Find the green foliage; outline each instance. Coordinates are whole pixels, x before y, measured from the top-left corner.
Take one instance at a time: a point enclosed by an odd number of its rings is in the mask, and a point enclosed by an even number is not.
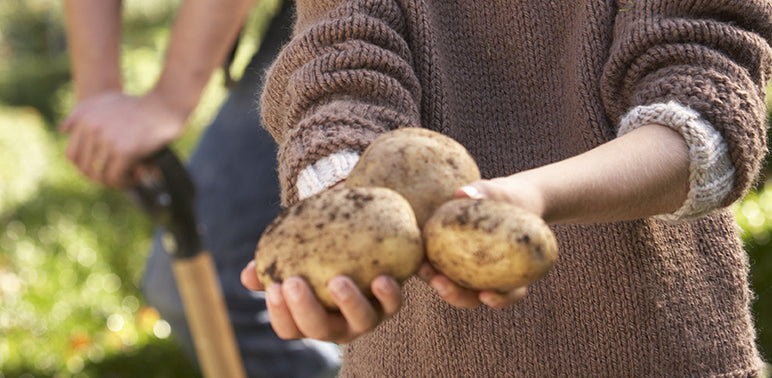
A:
[[[0,332],[0,370],[7,376],[14,376],[16,372],[33,372],[37,375],[50,376],[62,372],[76,374],[119,366],[122,358],[145,354],[144,350],[158,350],[171,365],[195,371],[169,337],[168,325],[155,310],[144,305],[139,286],[152,225],[124,193],[102,189],[86,182],[63,157],[64,138],[47,134],[44,120],[32,109],[0,108],[0,172],[13,172],[15,177],[3,191],[3,201],[0,211]],[[138,364],[123,373],[143,376],[165,370],[163,365]]]
[[[151,239],[152,222],[124,193],[107,190],[90,183],[65,159],[66,137],[56,131],[57,123],[75,106],[71,87],[60,0],[31,0],[21,2],[0,1],[0,377],[195,377],[200,374],[173,339],[167,322],[161,318],[156,310],[146,305],[139,288]],[[139,95],[151,88],[159,74],[178,0],[132,0],[124,2],[122,70],[126,92]],[[194,146],[203,128],[212,118],[226,94],[222,73],[217,73],[203,94],[200,105],[191,116],[187,132],[173,147],[184,159]],[[237,74],[256,47],[268,16],[277,9],[278,0],[259,2],[244,33],[233,73]]]
[[[58,115],[52,94],[56,92],[67,83],[70,77],[61,14],[58,10],[58,1],[33,1],[11,2],[7,1],[0,4],[0,64],[0,97],[6,105],[29,106],[35,107],[49,120],[53,120]]]
[[[742,238],[745,244],[745,248],[749,255],[751,274],[751,285],[756,295],[753,306],[758,334],[758,340],[763,353],[768,362],[772,357],[772,181],[768,181],[758,190],[752,191],[733,207],[737,220],[743,231]]]

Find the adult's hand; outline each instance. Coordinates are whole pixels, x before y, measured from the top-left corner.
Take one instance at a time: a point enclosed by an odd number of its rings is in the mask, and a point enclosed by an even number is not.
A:
[[[90,97],[81,102],[60,125],[60,130],[70,134],[66,155],[84,175],[97,182],[112,188],[123,188],[135,182],[136,178],[135,172],[142,160],[172,141],[182,133],[187,116],[186,112],[174,110],[156,91],[150,91],[145,96],[136,97],[127,95],[118,91],[111,91]]]
[[[280,284],[276,283],[266,288],[258,280],[253,260],[243,270],[241,274],[242,285],[253,291],[265,290],[267,306],[273,329],[278,336],[284,340],[307,338],[338,343],[347,343],[370,331],[383,321],[397,313],[401,306],[400,285],[392,278],[384,275],[376,277],[371,283],[371,289],[380,306],[376,307],[361,292],[350,278],[343,276],[335,277],[329,281],[327,287],[341,312],[328,312],[318,301],[309,285],[300,277],[290,277]]]

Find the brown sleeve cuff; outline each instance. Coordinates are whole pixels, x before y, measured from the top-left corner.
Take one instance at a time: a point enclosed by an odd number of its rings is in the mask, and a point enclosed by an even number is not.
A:
[[[602,94],[605,106],[613,124],[618,126],[621,116],[635,107],[673,101],[696,111],[719,132],[727,143],[729,156],[736,170],[734,186],[721,205],[727,206],[745,194],[755,180],[766,152],[766,131],[765,88],[772,71],[772,49],[768,42],[772,35],[772,9],[762,0],[727,1],[716,2],[715,9],[691,9],[685,6],[661,7],[658,2],[634,2],[626,12],[619,12],[611,52],[604,69],[602,81]]]
[[[352,1],[327,12],[314,8],[313,22],[296,24],[295,37],[282,51],[270,70],[262,96],[262,114],[264,127],[272,134],[279,144],[279,176],[282,188],[282,202],[286,206],[299,200],[296,185],[298,173],[320,159],[340,151],[362,152],[377,135],[394,128],[420,126],[420,111],[421,89],[413,68],[413,59],[404,35],[406,27],[401,7],[393,0],[374,3],[367,1]],[[304,7],[298,7],[299,19],[306,19],[306,15],[302,14]]]

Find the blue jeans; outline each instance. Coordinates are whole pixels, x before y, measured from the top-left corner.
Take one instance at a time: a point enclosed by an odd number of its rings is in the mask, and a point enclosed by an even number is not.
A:
[[[188,169],[196,188],[195,211],[205,249],[209,251],[214,259],[230,316],[247,372],[250,377],[311,377],[328,375],[338,367],[339,359],[334,345],[306,340],[283,341],[276,336],[269,323],[263,293],[251,293],[240,284],[240,270],[253,258],[256,245],[263,230],[280,212],[279,186],[276,170],[276,145],[270,134],[261,127],[257,99],[263,72],[290,31],[289,6],[285,5],[269,31],[258,54],[252,60],[238,85],[234,88],[213,122],[205,131],[188,164]],[[162,317],[170,323],[175,337],[194,358],[194,348],[175,281],[172,274],[170,257],[164,249],[159,237],[160,229],[156,234],[143,281],[143,293],[148,303],[158,309]]]

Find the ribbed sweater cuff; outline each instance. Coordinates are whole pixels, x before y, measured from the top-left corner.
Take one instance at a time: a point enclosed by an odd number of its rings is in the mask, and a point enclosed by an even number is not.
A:
[[[345,179],[351,171],[358,160],[360,155],[356,152],[351,150],[343,150],[320,159],[313,164],[303,169],[298,176],[296,184],[298,192],[298,196],[301,200],[320,192],[332,186]]]
[[[687,144],[689,157],[689,179],[690,187],[687,198],[681,207],[673,213],[657,215],[659,219],[671,222],[675,222],[693,219],[708,213],[719,206],[733,188],[735,176],[735,168],[730,159],[727,144],[719,132],[697,112],[674,102],[669,102],[635,107],[622,118],[618,136],[623,135],[639,127],[653,123],[669,127],[682,135]]]

